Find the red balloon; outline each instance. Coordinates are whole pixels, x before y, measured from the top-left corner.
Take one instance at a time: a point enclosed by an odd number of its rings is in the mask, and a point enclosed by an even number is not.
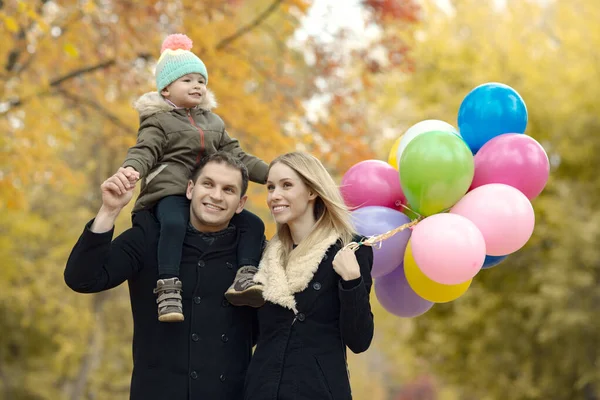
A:
[[[402,205],[406,203],[406,199],[402,191],[397,170],[385,162],[378,160],[365,160],[354,165],[346,172],[342,179],[341,192],[347,206],[351,208],[359,208],[367,206],[381,206],[396,209],[402,211],[403,209]]]
[[[491,183],[502,183],[513,187],[519,190],[530,200],[538,196],[544,188],[548,180],[550,167],[548,157],[542,146],[534,139],[528,135],[511,133],[498,136],[485,143],[474,157],[475,167],[474,178],[470,190]]]

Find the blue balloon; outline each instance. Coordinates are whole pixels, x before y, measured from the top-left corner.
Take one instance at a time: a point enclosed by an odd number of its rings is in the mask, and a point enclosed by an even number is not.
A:
[[[458,125],[461,136],[474,154],[487,142],[497,136],[507,133],[515,133],[520,134],[524,133],[527,125],[528,115],[525,103],[520,95],[512,87],[499,83],[486,83],[475,88],[465,97],[460,106],[458,114]]]
[[[486,255],[482,269],[486,269],[491,268],[499,264],[507,258],[507,255],[501,256],[496,256]]]

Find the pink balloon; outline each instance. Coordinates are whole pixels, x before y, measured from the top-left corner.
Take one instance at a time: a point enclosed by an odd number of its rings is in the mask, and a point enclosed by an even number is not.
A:
[[[503,184],[489,184],[477,188],[467,194],[451,209],[450,213],[463,216],[473,222],[481,232],[485,240],[487,255],[500,256],[512,253],[524,246],[532,235],[535,223],[535,217],[533,207],[525,195],[514,187]]]
[[[422,272],[430,279],[441,284],[452,285],[465,282],[472,278],[480,271],[486,256],[485,242],[482,234],[476,226],[466,218],[456,214],[441,213],[430,216],[421,221],[414,227],[411,237],[412,254],[415,262]]]
[[[406,199],[401,189],[398,171],[387,163],[379,160],[366,160],[356,164],[349,169],[343,177],[341,185],[341,192],[347,206],[353,208],[358,208],[368,206],[381,206],[396,209],[402,211],[402,204],[406,204]]]
[[[548,157],[542,146],[534,139],[528,135],[511,133],[498,136],[484,144],[474,157],[475,165],[475,173],[471,189],[492,183],[502,183],[517,188],[531,200],[539,195],[548,181],[550,167]]]

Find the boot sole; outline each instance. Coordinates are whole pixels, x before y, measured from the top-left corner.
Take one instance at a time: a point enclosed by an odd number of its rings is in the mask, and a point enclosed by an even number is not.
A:
[[[184,321],[184,317],[183,314],[177,313],[170,313],[159,316],[158,319],[161,322],[180,322]]]
[[[228,291],[225,293],[225,297],[232,305],[237,306],[248,306],[258,308],[265,304],[265,301],[262,295],[262,289],[257,288],[253,287],[248,289],[244,291]]]

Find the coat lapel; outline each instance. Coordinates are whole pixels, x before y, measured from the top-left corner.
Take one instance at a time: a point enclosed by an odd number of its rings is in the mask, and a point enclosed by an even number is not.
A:
[[[266,300],[292,310],[295,314],[298,312],[296,306],[295,294],[304,291],[312,279],[328,249],[338,240],[337,234],[331,234],[324,240],[314,247],[312,251],[296,259],[294,263],[289,265],[285,268],[280,262],[281,243],[277,238],[273,239],[266,249],[259,266],[259,270],[253,279],[264,286],[263,292],[263,296]]]

